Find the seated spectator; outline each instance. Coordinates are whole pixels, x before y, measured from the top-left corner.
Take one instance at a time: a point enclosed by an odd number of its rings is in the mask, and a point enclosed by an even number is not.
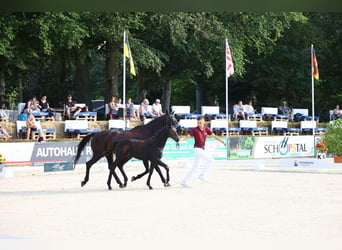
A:
[[[76,105],[77,102],[73,100],[72,101],[72,96],[70,93],[67,97],[67,100],[64,105],[65,109],[65,114],[69,120],[70,119],[72,118],[70,117],[74,117],[82,111],[82,108],[77,106]]]
[[[28,113],[28,117],[26,121],[27,137],[27,139],[28,141],[30,136],[31,130],[33,130],[37,129],[36,120],[34,116],[33,117],[32,113]]]
[[[39,105],[42,112],[48,112],[49,114],[49,116],[54,116],[55,114],[54,110],[50,106],[48,102],[47,103],[47,98],[46,96],[42,96],[40,100],[39,101]]]
[[[114,115],[115,118],[118,114],[119,110],[118,104],[117,104],[115,96],[112,96],[110,102],[108,104],[109,111],[108,115],[109,113],[109,118],[112,119]]]
[[[119,97],[117,101],[117,107],[119,108],[123,108],[124,106],[122,103],[122,99]]]
[[[8,120],[9,118],[5,111],[2,109],[0,109],[0,117],[4,122],[4,120]]]
[[[140,117],[144,119],[147,118],[151,118],[153,116],[151,111],[149,107],[149,103],[148,99],[144,99],[144,100],[141,104],[139,108],[139,113]]]
[[[37,101],[36,97],[32,97],[26,104],[22,113],[25,114],[37,112],[40,112],[40,109],[38,99]]]
[[[283,101],[281,106],[278,107],[280,114],[287,115],[288,115],[290,120],[292,121],[293,119],[292,111],[287,105],[286,101]]]
[[[245,109],[246,114],[255,114],[256,112],[256,111],[253,106],[253,102],[250,100],[248,104],[247,106],[246,104],[246,111]]]
[[[45,142],[43,132],[39,132],[37,140],[38,143],[44,143]]]
[[[334,119],[341,118],[342,118],[342,110],[341,110],[339,105],[336,105],[335,109],[333,111],[333,115]]]
[[[135,109],[134,104],[135,103],[133,103],[131,98],[128,98],[127,101],[126,105],[127,113],[131,121],[132,120],[140,120],[139,111],[140,110]]]
[[[237,105],[236,103],[233,108],[234,110],[234,119],[237,120],[242,120],[240,119],[245,120],[246,118],[245,113],[244,106],[242,101],[239,101]]]
[[[162,111],[162,107],[160,103],[160,99],[156,99],[155,103],[152,106],[152,115],[155,116],[160,116],[164,114]]]
[[[1,126],[0,125],[0,130],[1,134],[3,134],[7,139],[13,136],[11,136],[11,134],[10,136],[6,129]]]

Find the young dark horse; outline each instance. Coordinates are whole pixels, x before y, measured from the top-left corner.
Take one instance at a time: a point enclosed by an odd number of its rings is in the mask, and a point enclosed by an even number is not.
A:
[[[171,124],[173,126],[177,128],[177,132],[180,128],[178,123],[173,114],[166,114],[159,117],[144,125],[137,126],[130,130],[118,132],[116,131],[105,130],[100,132],[88,135],[82,139],[78,146],[77,153],[74,162],[75,166],[80,157],[83,150],[89,141],[91,140],[91,147],[93,154],[92,158],[86,162],[86,174],[84,179],[81,183],[81,186],[83,186],[87,183],[89,179],[89,175],[91,166],[97,162],[101,158],[105,156],[108,162],[108,168],[110,168],[110,165],[113,161],[113,155],[110,149],[112,149],[115,142],[122,139],[126,139],[130,138],[143,140],[152,137],[159,129],[163,127],[167,124]],[[127,184],[127,176],[123,173],[122,173],[125,178],[125,183],[120,187],[125,187]],[[149,166],[147,160],[144,164],[147,173]],[[114,176],[117,181],[116,176]]]
[[[169,186],[169,167],[165,163],[160,160],[162,158],[163,150],[167,140],[169,136],[178,143],[179,139],[176,129],[169,124],[157,131],[155,135],[148,139],[143,140],[131,139],[125,139],[115,142],[113,146],[112,152],[114,152],[116,156],[115,160],[111,165],[107,183],[109,189],[111,189],[111,177],[113,174],[115,178],[115,168],[117,165],[122,173],[124,164],[132,158],[138,159],[151,162],[149,169],[149,175],[147,181],[147,185],[149,189],[153,189],[150,183],[151,176],[154,169],[159,165],[165,168],[167,176],[166,181],[161,174],[162,181],[164,184],[164,186]],[[123,184],[119,183],[120,187]]]

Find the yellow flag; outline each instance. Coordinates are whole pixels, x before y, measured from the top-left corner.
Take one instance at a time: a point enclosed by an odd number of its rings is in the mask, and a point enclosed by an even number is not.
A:
[[[133,60],[129,44],[128,39],[127,35],[126,37],[125,35],[123,50],[123,55],[127,57],[128,59],[129,57],[130,65],[130,73],[135,76],[136,74]]]

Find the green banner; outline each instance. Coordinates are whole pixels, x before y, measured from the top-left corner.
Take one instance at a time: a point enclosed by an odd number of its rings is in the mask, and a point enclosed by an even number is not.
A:
[[[50,172],[63,171],[67,171],[74,170],[73,163],[74,162],[61,162],[57,163],[45,163],[44,166],[44,172]]]

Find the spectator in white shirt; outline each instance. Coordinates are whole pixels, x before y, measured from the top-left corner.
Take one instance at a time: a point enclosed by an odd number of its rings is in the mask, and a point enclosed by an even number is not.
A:
[[[152,112],[153,116],[160,116],[164,114],[162,111],[162,107],[160,103],[160,99],[156,99],[155,103],[152,106]]]

